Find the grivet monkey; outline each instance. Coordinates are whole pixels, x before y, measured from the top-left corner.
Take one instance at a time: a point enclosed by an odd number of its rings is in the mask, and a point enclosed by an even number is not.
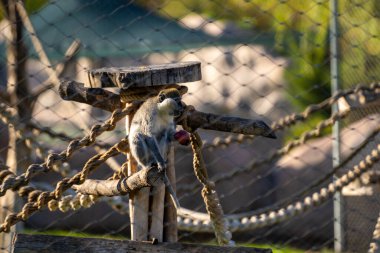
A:
[[[161,90],[157,97],[148,98],[136,112],[132,120],[128,138],[130,146],[130,151],[132,155],[137,161],[139,166],[146,168],[156,166],[160,172],[164,171],[164,182],[171,196],[173,203],[177,209],[180,207],[179,202],[165,172],[167,165],[167,157],[170,143],[176,138],[178,140],[178,134],[176,134],[174,118],[181,115],[184,110],[184,105],[181,100],[181,96],[178,90],[174,88]],[[181,144],[183,144],[183,132],[179,134],[182,140]],[[184,145],[189,144],[185,140]]]

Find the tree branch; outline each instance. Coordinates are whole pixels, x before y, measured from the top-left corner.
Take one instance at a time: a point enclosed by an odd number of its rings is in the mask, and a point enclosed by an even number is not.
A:
[[[157,167],[153,167],[149,168],[145,168],[131,175],[130,177],[118,180],[95,180],[87,179],[83,184],[79,185],[74,185],[72,188],[79,192],[83,194],[88,194],[98,196],[116,196],[128,194],[139,190],[145,187],[150,187],[157,186],[163,183],[164,177],[164,173],[159,171]]]
[[[270,138],[276,138],[276,136],[273,132],[271,128],[262,120],[247,119],[237,117],[225,116],[210,113],[206,113],[194,110],[188,114],[187,119],[187,124],[190,128],[195,129],[200,128],[204,129],[221,131],[249,135],[259,135]]]
[[[102,88],[85,88],[83,83],[79,83],[74,81],[62,81],[59,88],[59,93],[62,99],[66,100],[71,101],[88,104],[101,109],[112,112],[116,109],[124,107],[123,106],[119,95],[108,91]]]

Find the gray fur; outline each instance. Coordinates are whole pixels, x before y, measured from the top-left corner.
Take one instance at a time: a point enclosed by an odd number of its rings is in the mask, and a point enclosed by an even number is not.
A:
[[[178,97],[172,94],[160,103],[158,97],[148,98],[137,111],[133,118],[128,137],[130,146],[130,151],[132,155],[137,161],[139,166],[143,168],[149,168],[156,165],[160,171],[165,171],[167,164],[167,159],[170,143],[173,139],[175,128],[174,116],[176,116],[183,111],[183,108],[180,96],[178,92]],[[165,174],[164,181],[172,197],[173,201],[177,208],[180,206],[174,192]]]

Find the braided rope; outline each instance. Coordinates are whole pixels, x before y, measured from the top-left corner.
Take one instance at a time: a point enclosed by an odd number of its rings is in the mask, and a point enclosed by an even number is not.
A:
[[[298,114],[294,113],[290,115],[288,115],[273,123],[272,122],[271,128],[275,131],[284,129],[293,125],[299,121],[304,121],[307,119],[313,114],[319,111],[329,108],[333,104],[337,102],[340,98],[348,96],[353,94],[358,95],[365,91],[370,92],[379,93],[378,89],[380,88],[380,83],[373,83],[369,87],[363,86],[359,86],[352,89],[340,92],[331,97],[326,99],[318,104],[314,104],[310,105],[302,112]],[[246,135],[238,135],[229,135],[224,138],[217,137],[211,142],[204,142],[204,148],[212,150],[212,149],[220,147],[227,147],[232,144],[236,143],[240,144],[247,140],[253,140],[256,136]],[[368,101],[361,101],[362,103],[366,103]]]
[[[371,241],[369,247],[368,253],[376,253],[380,252],[380,212],[379,214],[375,228],[373,232],[373,236]]]
[[[53,201],[50,205],[50,208],[54,208],[55,200],[59,200],[62,196],[64,191],[65,191],[75,184],[82,184],[85,180],[90,172],[98,167],[103,163],[110,157],[116,156],[121,152],[125,152],[128,148],[128,139],[123,139],[106,152],[101,154],[98,154],[89,159],[81,171],[70,178],[65,178],[57,183],[55,190],[50,192],[44,191],[40,193],[36,196],[36,200],[27,202],[19,213],[15,214],[15,213],[8,215],[3,223],[0,227],[0,232],[10,232],[10,227],[23,220],[25,220],[31,215],[45,206],[50,204],[48,202]]]
[[[13,190],[17,190],[18,187],[25,185],[27,185],[31,178],[38,174],[42,172],[48,171],[68,160],[74,153],[84,147],[89,146],[95,143],[97,137],[106,131],[112,131],[116,127],[116,123],[129,114],[136,108],[136,104],[130,104],[121,110],[119,109],[115,110],[107,121],[101,125],[95,124],[91,129],[90,133],[84,137],[80,139],[72,140],[69,144],[67,148],[60,153],[53,153],[49,155],[46,159],[44,163],[40,164],[33,164],[29,166],[26,172],[18,176],[11,175],[4,179],[4,180],[0,186],[0,197],[4,195],[9,189]]]
[[[219,245],[234,245],[234,242],[231,240],[232,236],[231,232],[228,229],[223,210],[213,182],[208,180],[207,172],[201,151],[202,146],[202,142],[201,138],[197,132],[192,130],[188,127],[185,115],[194,108],[191,106],[186,106],[185,110],[181,117],[183,124],[183,128],[189,132],[190,132],[190,140],[191,146],[193,153],[193,162],[194,172],[196,176],[199,181],[203,185],[202,194],[203,199],[205,203],[206,209],[208,213],[213,226],[215,235],[217,239]]]
[[[285,207],[256,215],[247,215],[243,213],[235,215],[226,215],[225,218],[228,222],[228,226],[231,231],[244,231],[251,230],[262,227],[275,224],[305,212],[312,208],[320,205],[326,201],[336,193],[342,190],[342,188],[346,186],[361,176],[365,172],[371,168],[374,164],[380,160],[380,143],[376,148],[371,151],[368,155],[350,170],[334,182],[307,196],[301,201],[290,204]],[[180,230],[181,229],[193,231],[208,232],[212,231],[210,224],[209,218],[202,213],[196,212],[188,212],[184,211],[184,213],[179,213],[180,216],[178,222]]]
[[[333,183],[306,197],[301,201],[287,205],[285,208],[281,208],[275,211],[271,211],[256,215],[248,216],[245,214],[228,215],[224,216],[228,226],[231,231],[246,231],[280,222],[307,211],[311,208],[322,204],[330,197],[356,179],[373,166],[374,163],[379,161],[380,144],[376,149],[372,150],[370,154],[351,170],[346,173]],[[179,209],[177,218],[179,229],[188,231],[209,232],[213,232],[213,227],[210,221],[210,217],[206,214],[192,211],[182,208]],[[70,208],[74,210],[79,207],[75,202],[79,197],[85,203],[80,205],[83,207],[89,207],[95,201],[92,196],[80,196],[71,196],[59,202],[52,202],[56,208],[54,209],[49,205],[49,209],[54,210],[59,207],[61,211],[66,211]],[[128,208],[117,203],[115,204],[111,202],[111,206],[116,210],[125,214],[128,212]],[[207,180],[204,176],[200,169],[197,173],[201,182]],[[207,188],[202,189],[202,195],[205,199],[214,197],[206,196],[211,192],[205,192]],[[215,206],[207,202],[210,206],[208,210],[213,208],[217,209],[221,206]],[[201,159],[195,159],[197,167]],[[223,216],[223,212],[218,214]]]
[[[132,88],[120,89],[120,95],[119,93],[122,102],[125,103],[129,103],[135,101],[145,101],[147,98],[157,96],[161,90],[170,88],[174,88],[178,90],[180,92],[181,96],[185,94],[188,90],[187,86],[183,86],[176,84],[173,84],[169,85],[164,85],[154,86],[144,87]]]
[[[62,212],[66,212],[70,210],[74,210],[75,211],[81,208],[88,208],[95,204],[95,202],[99,199],[97,196],[78,193],[75,195],[67,195],[63,197],[59,200],[53,199],[48,202],[48,208],[50,211],[54,211],[59,210]]]
[[[335,113],[329,118],[319,123],[316,128],[310,131],[304,132],[299,139],[290,142],[285,146],[277,150],[268,156],[260,159],[251,161],[248,165],[238,170],[232,170],[228,172],[214,176],[213,180],[216,182],[224,180],[228,180],[242,173],[250,172],[255,169],[262,165],[273,161],[273,159],[277,158],[283,155],[290,153],[291,150],[306,143],[310,139],[320,136],[323,130],[333,125],[336,121],[344,118],[348,115],[349,111],[339,112]],[[182,189],[187,190],[194,190],[197,184],[193,184],[188,186],[182,186],[181,190]],[[272,170],[268,170],[264,176],[268,175]]]
[[[319,193],[317,192],[312,195],[305,198],[303,202],[299,202],[287,206],[287,208],[281,209],[257,216],[246,217],[228,216],[229,224],[233,231],[236,226],[240,227],[246,223],[250,223],[250,229],[274,223],[293,216],[299,213],[307,210],[311,206],[315,206],[326,200],[331,195],[361,175],[367,168],[372,166],[372,162],[378,161],[379,145],[377,150],[373,150],[371,154],[351,171],[345,174],[334,183],[330,184],[327,188],[322,188]],[[203,183],[207,183],[202,191],[202,196],[206,199],[208,198],[212,200],[209,204],[206,200],[206,205],[212,205],[212,203],[219,203],[215,190],[215,185],[207,180],[207,174],[204,166],[203,159],[200,152],[201,142],[199,136],[191,134],[192,144],[198,147],[199,155],[197,158],[194,151],[194,165],[197,165],[199,169],[196,172],[198,179]],[[22,213],[28,204],[36,204],[31,202],[44,202],[44,199],[49,197],[53,192],[55,198],[52,199],[52,209],[54,206],[54,202],[62,195],[63,191],[59,191],[59,188],[63,189],[71,182],[63,182],[64,180],[60,182],[63,186],[58,185],[55,191],[45,195],[49,192],[42,192],[32,195],[32,187],[28,186],[22,186],[18,188],[28,195],[28,199],[32,199],[24,207]],[[283,120],[277,127],[277,129],[293,124],[291,120],[303,120],[299,117],[291,117],[287,120]],[[0,169],[0,177],[1,181],[10,175],[5,169]],[[6,231],[7,225],[3,225],[12,220],[12,215],[6,217],[6,221],[1,227],[1,231]],[[223,211],[218,204],[211,209],[221,209],[219,216],[223,216]],[[83,177],[79,177],[79,182],[88,176],[83,169]],[[69,203],[69,197],[62,200],[62,203]],[[81,198],[76,196],[75,198],[71,198],[71,201],[77,201],[76,199]],[[313,112],[316,110],[314,106],[309,111]],[[23,213],[23,217],[28,216],[28,212]],[[211,223],[203,221],[203,226]],[[307,118],[309,114],[305,114],[303,118]],[[340,97],[344,95],[337,94],[336,97]],[[200,224],[200,221],[194,221],[194,223]],[[211,221],[213,216],[210,213]],[[73,205],[74,209],[78,205]],[[224,221],[223,226],[222,227],[226,226]],[[349,94],[349,91],[344,94]],[[70,150],[68,146],[67,151]],[[76,177],[79,173],[72,178]],[[379,86],[373,86],[377,88]]]
[[[344,118],[348,115],[349,111],[343,111],[335,113],[329,118],[320,122],[315,129],[308,131],[304,132],[300,137],[300,138],[290,142],[285,146],[277,150],[268,156],[260,159],[251,161],[247,166],[239,170],[231,170],[230,172],[221,174],[214,177],[214,179],[217,183],[217,181],[228,180],[241,173],[250,172],[255,169],[262,165],[273,161],[274,159],[287,154],[296,147],[300,146],[306,143],[309,140],[321,136],[323,130],[333,125],[335,122]]]
[[[363,86],[358,86],[352,89],[347,90],[343,91],[340,91],[334,95],[318,104],[313,104],[307,107],[302,113],[298,114],[295,113],[287,116],[272,124],[271,128],[275,131],[278,130],[283,129],[292,125],[299,121],[303,121],[307,119],[312,114],[321,110],[329,108],[338,101],[341,97],[346,97],[353,94],[358,94],[365,91],[370,92],[377,92],[380,87],[380,83],[374,83],[369,86],[371,87]]]

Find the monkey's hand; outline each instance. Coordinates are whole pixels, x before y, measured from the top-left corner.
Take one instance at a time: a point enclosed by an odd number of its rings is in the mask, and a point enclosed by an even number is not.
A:
[[[187,131],[183,130],[181,130],[177,131],[174,135],[174,139],[178,141],[181,145],[185,145],[186,146],[190,144],[190,135]]]

